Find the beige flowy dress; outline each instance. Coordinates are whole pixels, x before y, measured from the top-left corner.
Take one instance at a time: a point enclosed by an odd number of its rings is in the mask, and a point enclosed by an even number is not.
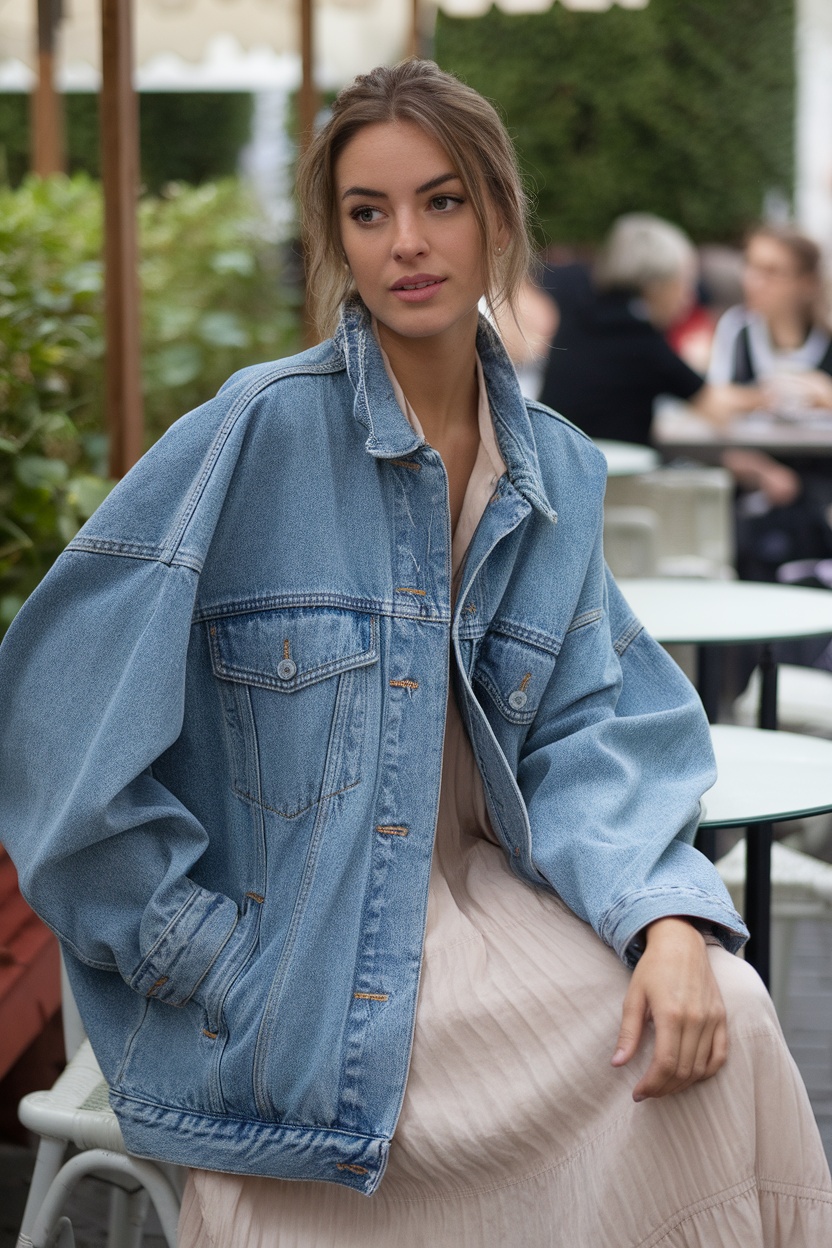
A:
[[[404,1104],[382,1184],[371,1198],[340,1185],[194,1171],[188,1177],[180,1224],[180,1248],[733,1248],[821,1248],[832,1243],[832,1182],[804,1087],[786,1047],[769,997],[753,969],[717,945],[708,951],[730,1015],[729,1061],[715,1077],[674,1096],[634,1104],[631,1091],[650,1061],[650,1037],[628,1068],[610,1066],[630,973],[589,927],[553,895],[533,890],[511,874],[488,820],[482,782],[452,695],[448,707],[440,803],[414,1045]],[[454,573],[459,574],[472,534],[505,466],[499,454],[480,370],[481,443],[453,540]],[[418,421],[391,373],[399,403],[419,433]]]

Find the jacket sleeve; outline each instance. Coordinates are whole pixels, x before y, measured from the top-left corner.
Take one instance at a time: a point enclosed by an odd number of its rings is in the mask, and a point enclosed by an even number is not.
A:
[[[698,695],[675,663],[634,616],[603,561],[599,540],[572,624],[566,635],[519,763],[518,781],[529,811],[535,867],[566,903],[631,965],[638,955],[637,936],[647,924],[663,916],[682,915],[710,921],[724,946],[736,952],[748,935],[714,866],[692,846],[700,815],[700,797],[715,781],[716,773],[708,725]]]
[[[0,832],[18,869],[23,895],[80,960],[93,967],[119,972],[135,991],[177,1004],[188,1000],[237,924],[237,904],[196,885],[187,874],[208,843],[204,827],[153,776],[153,761],[178,737],[183,719],[185,663],[197,575],[192,569],[144,558],[72,551],[63,555],[16,620],[0,651],[0,687],[3,699],[0,777]]]
[[[199,886],[190,875],[209,841],[205,828],[154,775],[154,761],[180,736],[184,716],[186,663],[197,584],[245,435],[249,393],[240,387],[177,422],[116,488],[66,550],[19,613],[0,648],[0,835],[17,867],[23,895],[78,959],[92,967],[119,973],[136,992],[180,1005],[191,997],[238,923],[237,903]]]

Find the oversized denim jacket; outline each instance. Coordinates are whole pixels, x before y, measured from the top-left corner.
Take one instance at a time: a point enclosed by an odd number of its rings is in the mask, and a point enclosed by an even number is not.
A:
[[[362,305],[348,306],[336,337],[296,357],[244,370],[208,403],[180,420],[126,477],[73,541],[18,616],[1,650],[0,831],[19,869],[23,893],[61,938],[74,989],[130,1151],[199,1167],[342,1183],[370,1194],[382,1176],[404,1093],[418,992],[449,674],[482,776],[490,817],[511,869],[531,887],[554,891],[627,962],[634,935],[661,915],[686,914],[714,921],[733,950],[747,934],[712,865],[692,847],[701,795],[715,779],[708,730],[698,699],[680,671],[634,617],[603,564],[601,538],[605,461],[585,436],[547,408],[523,400],[497,335],[483,322],[477,340],[506,471],[472,541],[453,608],[447,478],[439,456],[414,433],[394,397]]]

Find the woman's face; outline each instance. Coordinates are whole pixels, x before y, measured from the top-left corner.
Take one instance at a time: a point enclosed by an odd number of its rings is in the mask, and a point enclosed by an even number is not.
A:
[[[662,332],[679,321],[689,313],[696,300],[697,267],[694,260],[684,265],[679,273],[673,277],[650,283],[644,292],[644,298],[647,304],[652,324]]]
[[[815,295],[815,278],[805,273],[801,273],[790,248],[772,238],[760,236],[751,239],[746,250],[742,280],[745,301],[748,308],[767,318],[785,315],[792,316],[805,316],[812,305]]]
[[[485,290],[482,237],[469,197],[445,148],[413,122],[395,122],[367,125],[355,135],[340,154],[335,169],[341,243],[356,286],[366,306],[392,335],[410,339],[472,332],[476,324],[477,305]],[[495,243],[504,245],[506,240],[498,235]]]

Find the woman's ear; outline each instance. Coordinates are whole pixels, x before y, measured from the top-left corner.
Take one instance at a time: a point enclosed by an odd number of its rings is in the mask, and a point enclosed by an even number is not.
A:
[[[507,249],[511,239],[510,233],[506,225],[500,224],[494,236],[494,251],[497,256],[503,255]]]

